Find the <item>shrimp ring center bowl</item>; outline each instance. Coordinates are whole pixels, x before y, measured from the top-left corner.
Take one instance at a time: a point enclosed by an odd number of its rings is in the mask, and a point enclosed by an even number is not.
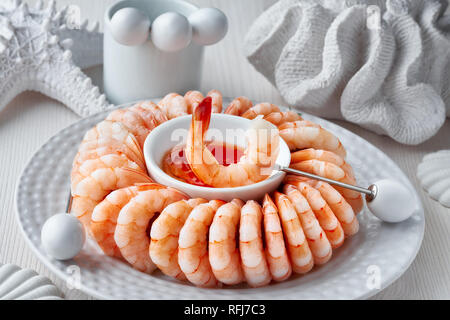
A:
[[[278,188],[285,176],[284,172],[276,170],[272,170],[271,175],[264,180],[253,184],[237,187],[217,188],[198,186],[183,182],[174,178],[162,170],[164,156],[175,146],[181,144],[185,144],[191,123],[192,115],[183,116],[164,122],[153,130],[147,137],[145,141],[143,150],[146,164],[149,174],[155,182],[177,189],[184,192],[193,198],[200,197],[210,200],[219,199],[226,201],[230,201],[235,198],[245,200],[259,200],[267,193],[271,192]],[[245,133],[251,124],[251,120],[245,118],[223,114],[212,114],[209,128],[207,132],[205,141],[213,140],[235,145],[244,149],[247,147]],[[290,165],[290,151],[284,140],[280,137],[279,149],[279,153],[275,164],[284,167]]]

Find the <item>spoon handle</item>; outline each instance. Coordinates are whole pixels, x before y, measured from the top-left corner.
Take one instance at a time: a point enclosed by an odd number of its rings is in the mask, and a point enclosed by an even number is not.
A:
[[[70,212],[72,205],[72,201],[73,199],[71,194],[69,191],[69,194],[66,206],[66,211],[64,212],[69,213],[70,213]]]
[[[282,171],[292,174],[298,175],[306,177],[317,180],[323,181],[333,185],[335,185],[348,189],[362,193],[366,194],[368,199],[369,200],[373,199],[376,195],[376,191],[374,187],[369,187],[369,189],[364,188],[344,183],[313,174],[306,172],[294,169],[287,167],[280,167],[279,170]]]

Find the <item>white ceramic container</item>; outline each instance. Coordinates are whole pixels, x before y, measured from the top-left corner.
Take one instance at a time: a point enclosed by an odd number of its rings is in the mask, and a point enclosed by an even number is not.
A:
[[[107,9],[104,18],[105,25],[104,32],[104,91],[111,103],[117,104],[154,97],[163,96],[170,92],[184,93],[189,90],[198,89],[200,85],[202,67],[203,47],[192,42],[189,46],[182,50],[175,52],[164,52],[156,48],[149,37],[144,44],[137,46],[127,46],[119,43],[112,38],[110,26],[111,19],[115,12],[126,7],[135,7],[147,14],[151,21],[163,13],[170,11],[177,12],[187,17],[199,8],[185,1],[173,0],[126,0],[117,2]]]
[[[162,124],[153,130],[148,136],[144,144],[143,151],[148,171],[151,177],[157,182],[180,190],[192,197],[199,197],[211,200],[218,199],[229,201],[235,198],[239,198],[245,201],[250,199],[259,200],[267,193],[274,191],[280,184],[285,176],[284,172],[274,170],[270,177],[260,182],[245,186],[230,188],[214,188],[198,186],[182,182],[168,175],[161,169],[161,165],[163,158],[167,152],[180,143],[185,144],[186,139],[191,122],[192,116],[190,115],[173,119]],[[210,127],[206,135],[206,140],[224,141],[228,144],[233,144],[245,148],[246,144],[245,132],[252,121],[245,118],[222,114],[212,114],[211,118]],[[290,162],[290,152],[286,143],[280,138],[279,154],[276,163],[281,166],[288,166]]]

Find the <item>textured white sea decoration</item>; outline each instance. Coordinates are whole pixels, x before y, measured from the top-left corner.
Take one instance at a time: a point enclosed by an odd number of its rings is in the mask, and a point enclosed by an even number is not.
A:
[[[31,90],[40,92],[63,103],[79,115],[84,116],[100,111],[108,107],[105,97],[84,73],[79,69],[101,63],[102,50],[101,43],[102,36],[97,30],[97,25],[88,31],[86,22],[81,25],[79,30],[68,29],[65,23],[67,19],[66,12],[67,8],[57,12],[54,0],[50,1],[47,7],[43,8],[42,1],[38,1],[36,7],[30,8],[19,0],[9,2],[4,0],[0,4],[0,109],[6,106],[15,96],[24,91]]]
[[[34,271],[30,269],[22,269],[16,265],[10,264],[0,265],[0,300],[10,300],[14,299],[19,300],[60,300],[62,299],[60,291],[58,290],[48,278],[39,275]]]
[[[248,60],[277,88],[288,103],[298,108],[324,117],[348,120],[378,133],[388,135],[400,143],[418,144],[432,137],[444,123],[446,115],[450,117],[450,17],[444,15],[448,1],[428,0],[371,0],[324,0],[320,1],[304,0],[281,0],[268,9],[254,22],[247,35],[244,46]]]
[[[443,205],[450,208],[450,150],[442,150],[437,152],[426,155],[418,167],[417,176],[420,181],[422,186],[428,193],[430,197],[438,201]]]

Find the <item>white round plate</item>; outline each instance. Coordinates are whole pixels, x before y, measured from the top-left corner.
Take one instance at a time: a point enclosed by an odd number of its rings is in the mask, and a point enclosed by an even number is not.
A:
[[[105,111],[79,121],[62,130],[41,147],[31,159],[18,181],[16,193],[16,209],[18,222],[27,242],[39,258],[54,272],[63,279],[72,281],[79,276],[74,277],[74,272],[80,271],[79,275],[81,290],[95,297],[105,299],[363,299],[371,296],[387,286],[399,277],[409,266],[419,250],[423,236],[425,223],[423,209],[416,191],[404,174],[389,157],[366,141],[347,130],[320,118],[304,114],[304,118],[318,123],[331,131],[340,138],[348,153],[348,160],[354,168],[359,184],[363,186],[380,179],[389,178],[400,181],[410,188],[419,209],[409,220],[398,224],[388,224],[382,222],[370,214],[366,208],[358,216],[360,227],[358,234],[346,240],[342,247],[333,251],[333,257],[327,264],[315,268],[306,275],[296,275],[281,283],[273,283],[263,288],[250,288],[245,285],[218,289],[208,289],[198,288],[187,283],[168,278],[158,271],[151,275],[141,273],[123,262],[104,255],[93,240],[88,240],[82,252],[74,260],[58,261],[46,255],[40,240],[40,231],[47,218],[56,213],[65,211],[70,189],[69,184],[72,161],[77,151],[78,145],[86,131],[105,118],[110,111]],[[225,99],[224,105],[230,101]]]

